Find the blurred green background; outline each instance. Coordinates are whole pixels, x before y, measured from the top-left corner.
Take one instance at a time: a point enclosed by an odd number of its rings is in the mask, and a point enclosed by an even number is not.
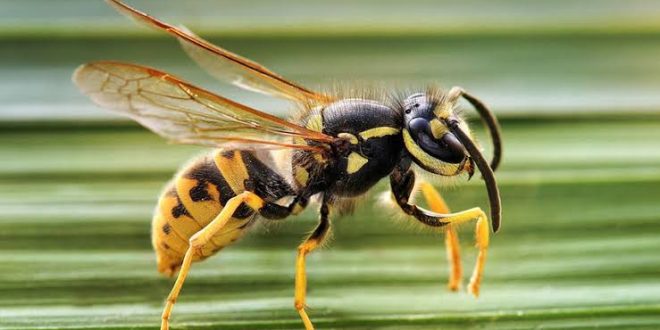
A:
[[[203,1],[130,1],[132,5],[174,23],[182,23],[220,45],[263,64],[281,74],[313,88],[348,82],[412,88],[434,83],[444,87],[463,86],[490,104],[501,120],[505,144],[504,163],[497,175],[501,186],[504,211],[502,231],[493,237],[480,299],[446,291],[447,269],[442,235],[412,229],[402,221],[395,221],[370,199],[352,216],[337,221],[332,246],[308,257],[310,315],[320,329],[587,329],[660,329],[660,3],[656,1],[403,1]],[[149,239],[150,215],[162,186],[179,166],[202,149],[170,145],[136,125],[93,106],[69,81],[75,67],[90,60],[119,59],[158,67],[237,100],[279,115],[287,114],[287,104],[218,83],[204,73],[179,50],[176,41],[133,24],[100,1],[70,0],[0,1],[0,329],[158,328],[162,303],[172,283],[157,274]],[[203,263],[195,265],[174,312],[173,329],[300,329],[302,325],[292,306],[295,247],[316,222],[313,209],[283,224],[260,227],[250,237]],[[479,180],[441,188],[454,211],[486,203],[485,190]],[[467,277],[475,260],[471,225],[461,228],[463,263]]]

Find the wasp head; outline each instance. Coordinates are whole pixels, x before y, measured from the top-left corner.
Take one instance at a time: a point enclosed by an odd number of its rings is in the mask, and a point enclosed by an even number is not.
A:
[[[499,193],[493,172],[498,166],[501,156],[501,142],[499,126],[494,116],[481,101],[456,86],[446,94],[439,95],[432,93],[419,93],[411,95],[402,102],[404,121],[403,137],[405,147],[414,162],[427,171],[445,176],[453,176],[466,173],[471,177],[476,166],[482,174],[485,181],[489,196],[494,230],[499,229],[500,213],[500,200]],[[457,115],[454,110],[458,101],[462,97],[471,103],[479,113],[489,129],[494,147],[494,155],[490,165],[485,159],[476,145],[466,122]]]
[[[406,98],[403,103],[404,121],[405,126],[403,133],[405,146],[413,161],[426,171],[445,176],[453,176],[466,173],[471,177],[474,172],[474,163],[463,143],[451,130],[447,123],[451,121],[457,124],[465,132],[470,132],[467,124],[454,113],[454,102],[446,97],[439,97],[425,93],[417,93]]]

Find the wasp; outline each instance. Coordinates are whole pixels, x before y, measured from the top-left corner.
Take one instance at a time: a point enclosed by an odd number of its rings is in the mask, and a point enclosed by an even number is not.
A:
[[[341,97],[310,90],[286,79],[261,65],[210,43],[182,27],[176,27],[137,10],[117,0],[107,0],[117,10],[139,22],[174,36],[188,55],[214,77],[242,88],[291,101],[304,110],[293,119],[285,120],[197,87],[171,74],[140,65],[110,61],[91,62],[80,66],[73,75],[73,82],[97,104],[126,116],[172,142],[213,147],[213,151],[184,166],[167,185],[159,200],[152,222],[152,242],[157,258],[158,271],[169,276],[178,275],[164,307],[160,329],[168,329],[172,310],[193,263],[205,259],[242,237],[257,222],[284,219],[305,209],[311,201],[320,201],[318,225],[296,251],[294,305],[306,329],[314,329],[306,310],[306,256],[322,244],[331,231],[331,216],[344,214],[380,180],[389,177],[392,204],[415,220],[429,227],[444,227],[450,265],[449,289],[456,290],[462,285],[456,225],[475,220],[478,255],[468,290],[478,296],[489,241],[490,229],[486,213],[479,207],[452,213],[440,195],[432,185],[416,177],[415,168],[441,176],[472,176],[476,167],[482,175],[488,192],[492,230],[496,233],[500,226],[501,204],[498,187],[493,173],[501,159],[501,141],[499,125],[496,118],[483,102],[461,88],[455,87],[444,93],[432,90],[400,97],[395,101],[349,95]],[[464,99],[476,109],[489,130],[494,152],[492,161],[485,160],[466,123],[455,111],[459,99]],[[411,197],[420,189],[431,210],[415,205]]]

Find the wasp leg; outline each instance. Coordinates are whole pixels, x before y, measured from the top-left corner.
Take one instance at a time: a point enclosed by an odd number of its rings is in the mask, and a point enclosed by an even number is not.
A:
[[[459,241],[454,225],[448,224],[445,233],[445,243],[449,265],[449,273],[448,288],[452,291],[458,291],[461,285],[462,272],[462,268],[460,260],[460,254]],[[421,182],[419,186],[426,200],[432,211],[439,213],[450,213],[449,208],[439,192],[430,184],[426,182]]]
[[[306,255],[321,245],[328,235],[330,227],[329,214],[329,205],[324,201],[321,207],[320,218],[320,222],[312,233],[298,248],[298,253],[296,261],[295,280],[295,291],[294,306],[299,313],[306,330],[313,330],[314,327],[305,310],[306,291],[307,285],[305,262]]]
[[[479,296],[480,285],[483,273],[489,241],[489,227],[486,215],[481,208],[477,207],[460,212],[443,214],[429,211],[408,202],[413,189],[415,180],[415,173],[409,168],[405,169],[398,166],[390,176],[391,189],[397,203],[405,213],[412,216],[417,220],[428,226],[435,227],[442,227],[452,224],[456,225],[476,219],[476,245],[479,250],[475,267],[467,290],[475,296]]]
[[[264,206],[264,201],[258,196],[251,192],[246,191],[228,200],[220,213],[205,227],[190,238],[189,242],[189,246],[184,257],[177,279],[167,299],[165,307],[162,314],[161,330],[169,330],[169,320],[172,310],[192,264],[193,257],[196,255],[202,255],[202,249],[209,241],[232,217],[237,208],[244,203],[254,210],[258,210]]]

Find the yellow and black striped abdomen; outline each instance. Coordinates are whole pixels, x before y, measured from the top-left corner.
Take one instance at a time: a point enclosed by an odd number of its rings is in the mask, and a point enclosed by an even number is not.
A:
[[[152,223],[152,242],[156,251],[159,271],[171,276],[178,268],[188,247],[189,238],[210,223],[220,212],[229,199],[247,190],[254,192],[266,200],[274,200],[293,193],[288,183],[251,152],[241,151],[216,151],[194,161],[179,172],[168,185],[160,199]],[[232,218],[222,230],[218,232],[204,249],[201,256],[196,256],[194,260],[200,260],[212,255],[219,250],[235,241],[244,235],[245,231],[254,221],[255,212],[242,204]],[[268,180],[271,185],[274,179],[280,178],[280,191],[262,190],[264,180]]]

